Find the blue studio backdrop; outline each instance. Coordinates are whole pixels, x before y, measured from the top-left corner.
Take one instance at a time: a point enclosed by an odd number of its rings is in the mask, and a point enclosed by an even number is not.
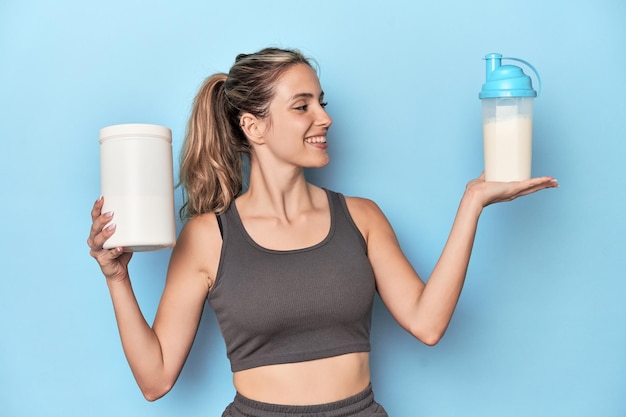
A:
[[[495,1],[327,0],[308,2],[242,0],[237,2],[141,0],[80,1],[6,0],[0,1],[0,162],[2,269],[0,283],[0,416],[203,416],[218,416],[234,395],[223,342],[213,314],[207,307],[191,354],[176,386],[167,396],[151,404],[142,398],[123,355],[105,282],[86,245],[92,204],[100,194],[98,132],[101,127],[121,123],[154,123],[171,127],[176,162],[193,98],[206,75],[229,69],[236,55],[269,46],[293,47],[316,59],[334,123],[329,136],[330,166],[308,173],[310,180],[327,188],[375,200],[387,214],[408,257],[426,280],[443,246],[466,183],[482,171],[481,103],[477,97],[485,77],[483,55],[496,52],[530,61],[542,76],[543,92],[535,101],[533,175],[555,175],[561,186],[513,202],[487,207],[483,212],[463,294],[445,338],[435,347],[426,347],[399,328],[379,300],[375,302],[371,357],[375,395],[392,416],[465,417],[622,417],[626,415],[626,255],[626,169],[626,3],[622,0]],[[163,286],[170,250],[135,254],[131,266],[134,289],[147,319],[152,322]]]

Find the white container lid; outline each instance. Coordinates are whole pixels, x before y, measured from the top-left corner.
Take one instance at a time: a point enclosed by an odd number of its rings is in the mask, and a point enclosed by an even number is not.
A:
[[[151,124],[119,124],[105,127],[100,130],[99,140],[101,144],[104,140],[117,139],[127,137],[155,137],[167,140],[170,143],[172,139],[172,133],[170,129],[164,126]]]

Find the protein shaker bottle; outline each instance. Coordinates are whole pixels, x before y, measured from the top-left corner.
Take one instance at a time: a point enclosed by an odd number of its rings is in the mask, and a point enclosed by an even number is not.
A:
[[[486,80],[479,95],[482,102],[484,160],[485,181],[500,181],[504,182],[525,180],[531,178],[533,101],[539,94],[533,88],[531,78],[525,74],[520,67],[513,65],[502,65],[502,59],[521,62],[530,68],[536,75],[541,91],[541,81],[538,73],[532,65],[527,62],[517,58],[508,58],[496,53],[485,55],[486,65]]]
[[[102,245],[106,249],[120,246],[129,252],[149,251],[175,246],[175,226],[173,184],[173,169],[171,139],[171,130],[164,126],[145,124],[121,124],[106,127],[100,130],[101,190],[104,200],[103,212],[114,211],[114,217],[112,222],[116,224],[116,232]]]

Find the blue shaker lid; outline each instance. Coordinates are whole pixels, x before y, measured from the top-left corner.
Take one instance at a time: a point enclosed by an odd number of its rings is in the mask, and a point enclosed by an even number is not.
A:
[[[539,94],[533,88],[531,78],[523,72],[522,68],[514,65],[501,65],[502,59],[512,60],[521,62],[533,70],[537,77],[539,84],[539,90],[541,90],[541,81],[538,73],[532,65],[527,62],[520,59],[503,57],[500,53],[493,53],[485,56],[486,64],[486,80],[479,95],[480,99],[490,98],[513,97],[535,97]]]

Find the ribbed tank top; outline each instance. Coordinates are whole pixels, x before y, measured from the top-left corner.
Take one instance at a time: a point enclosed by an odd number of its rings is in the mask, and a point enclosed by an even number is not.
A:
[[[293,250],[270,250],[255,243],[245,230],[234,202],[220,217],[223,235],[223,241],[217,276],[207,299],[215,314],[226,345],[226,350],[233,372],[266,365],[299,362],[357,352],[368,352],[370,348],[370,334],[372,307],[375,291],[374,275],[367,254],[366,243],[348,212],[344,197],[340,194],[325,190],[329,201],[331,220],[330,230],[322,241],[310,247]]]

